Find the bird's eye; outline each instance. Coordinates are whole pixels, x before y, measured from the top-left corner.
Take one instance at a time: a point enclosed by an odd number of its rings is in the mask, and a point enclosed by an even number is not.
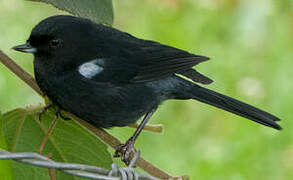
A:
[[[50,41],[50,45],[53,47],[57,47],[61,44],[61,40],[59,39],[54,39]]]

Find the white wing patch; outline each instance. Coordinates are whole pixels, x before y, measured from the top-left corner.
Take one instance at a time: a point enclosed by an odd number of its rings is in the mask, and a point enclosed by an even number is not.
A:
[[[86,78],[90,79],[104,70],[103,66],[100,66],[104,63],[103,59],[97,59],[81,64],[78,68],[78,72],[83,76]]]

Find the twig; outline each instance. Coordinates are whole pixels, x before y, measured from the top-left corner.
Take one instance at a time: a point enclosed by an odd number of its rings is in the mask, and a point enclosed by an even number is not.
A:
[[[48,168],[49,176],[50,176],[50,180],[56,180],[55,173],[54,174],[54,169],[52,168]],[[52,157],[52,154],[49,154],[45,155],[45,157],[50,158]],[[40,154],[40,153],[39,152],[39,154]]]
[[[15,74],[22,80],[27,84],[35,91],[41,96],[43,97],[44,95],[43,93],[38,86],[34,78],[21,67],[17,64],[10,58],[0,50],[0,61],[10,70]]]
[[[147,124],[144,128],[143,130],[154,132],[158,133],[162,133],[163,131],[163,125],[159,124]],[[137,123],[133,124],[127,126],[129,127],[134,128],[137,128],[139,124]]]
[[[58,116],[56,115],[54,119],[51,123],[47,132],[43,139],[38,151],[39,154],[41,154],[44,147],[49,137],[49,136],[54,128],[57,122]]]
[[[25,82],[40,95],[43,96],[43,94],[40,90],[33,77],[18,65],[10,58],[0,50],[0,61],[13,72],[21,79]],[[119,140],[102,129],[97,128],[86,122],[85,121],[75,117],[75,116],[69,113],[68,113],[71,117],[78,122],[87,130],[88,130],[97,136],[106,144],[110,146],[115,149],[116,148],[121,144],[122,144]],[[140,156],[137,162],[137,166],[141,168],[151,175],[161,179],[177,179],[175,180],[183,179],[187,179],[187,176],[178,177],[174,177],[165,172],[141,157]]]

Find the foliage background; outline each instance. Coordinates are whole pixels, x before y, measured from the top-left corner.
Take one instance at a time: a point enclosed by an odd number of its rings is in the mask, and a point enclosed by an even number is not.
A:
[[[115,23],[114,27],[128,32],[141,38],[151,39],[187,50],[194,53],[209,56],[212,60],[197,67],[200,71],[215,80],[210,88],[245,101],[274,113],[281,117],[284,130],[280,132],[264,127],[222,111],[194,101],[169,101],[163,104],[153,118],[151,122],[164,124],[164,134],[160,135],[149,133],[143,133],[138,140],[136,147],[141,150],[145,158],[174,175],[190,175],[191,179],[228,180],[244,180],[248,179],[279,180],[293,179],[293,135],[292,126],[293,84],[290,79],[293,75],[293,2],[289,0],[276,1],[270,0],[178,0],[154,0],[134,1],[120,0],[114,2]],[[27,70],[33,73],[32,59],[31,55],[14,52],[9,49],[13,46],[23,43],[29,35],[32,27],[44,18],[61,12],[50,6],[43,4],[17,0],[0,0],[0,49],[7,53]],[[14,108],[42,102],[41,98],[4,67],[0,64],[0,110],[4,112]],[[124,141],[133,133],[133,129],[125,128],[115,128],[109,131]]]

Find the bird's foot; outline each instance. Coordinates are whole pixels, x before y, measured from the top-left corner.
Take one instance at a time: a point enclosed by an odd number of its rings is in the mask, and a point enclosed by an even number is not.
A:
[[[131,161],[130,157],[131,153],[137,151],[134,149],[134,145],[135,141],[133,138],[131,138],[124,144],[119,145],[114,154],[114,157],[121,157],[121,159],[126,165],[130,165],[129,164]]]
[[[60,117],[64,120],[70,120],[72,119],[68,117],[63,115],[61,109],[58,107],[57,106],[56,115],[58,117]]]
[[[59,107],[54,105],[53,103],[50,103],[48,104],[43,108],[39,114],[39,121],[41,121],[43,115],[52,107],[54,107],[56,112],[55,115],[56,117],[60,117],[64,120],[71,120],[71,119],[63,115],[60,108]]]

